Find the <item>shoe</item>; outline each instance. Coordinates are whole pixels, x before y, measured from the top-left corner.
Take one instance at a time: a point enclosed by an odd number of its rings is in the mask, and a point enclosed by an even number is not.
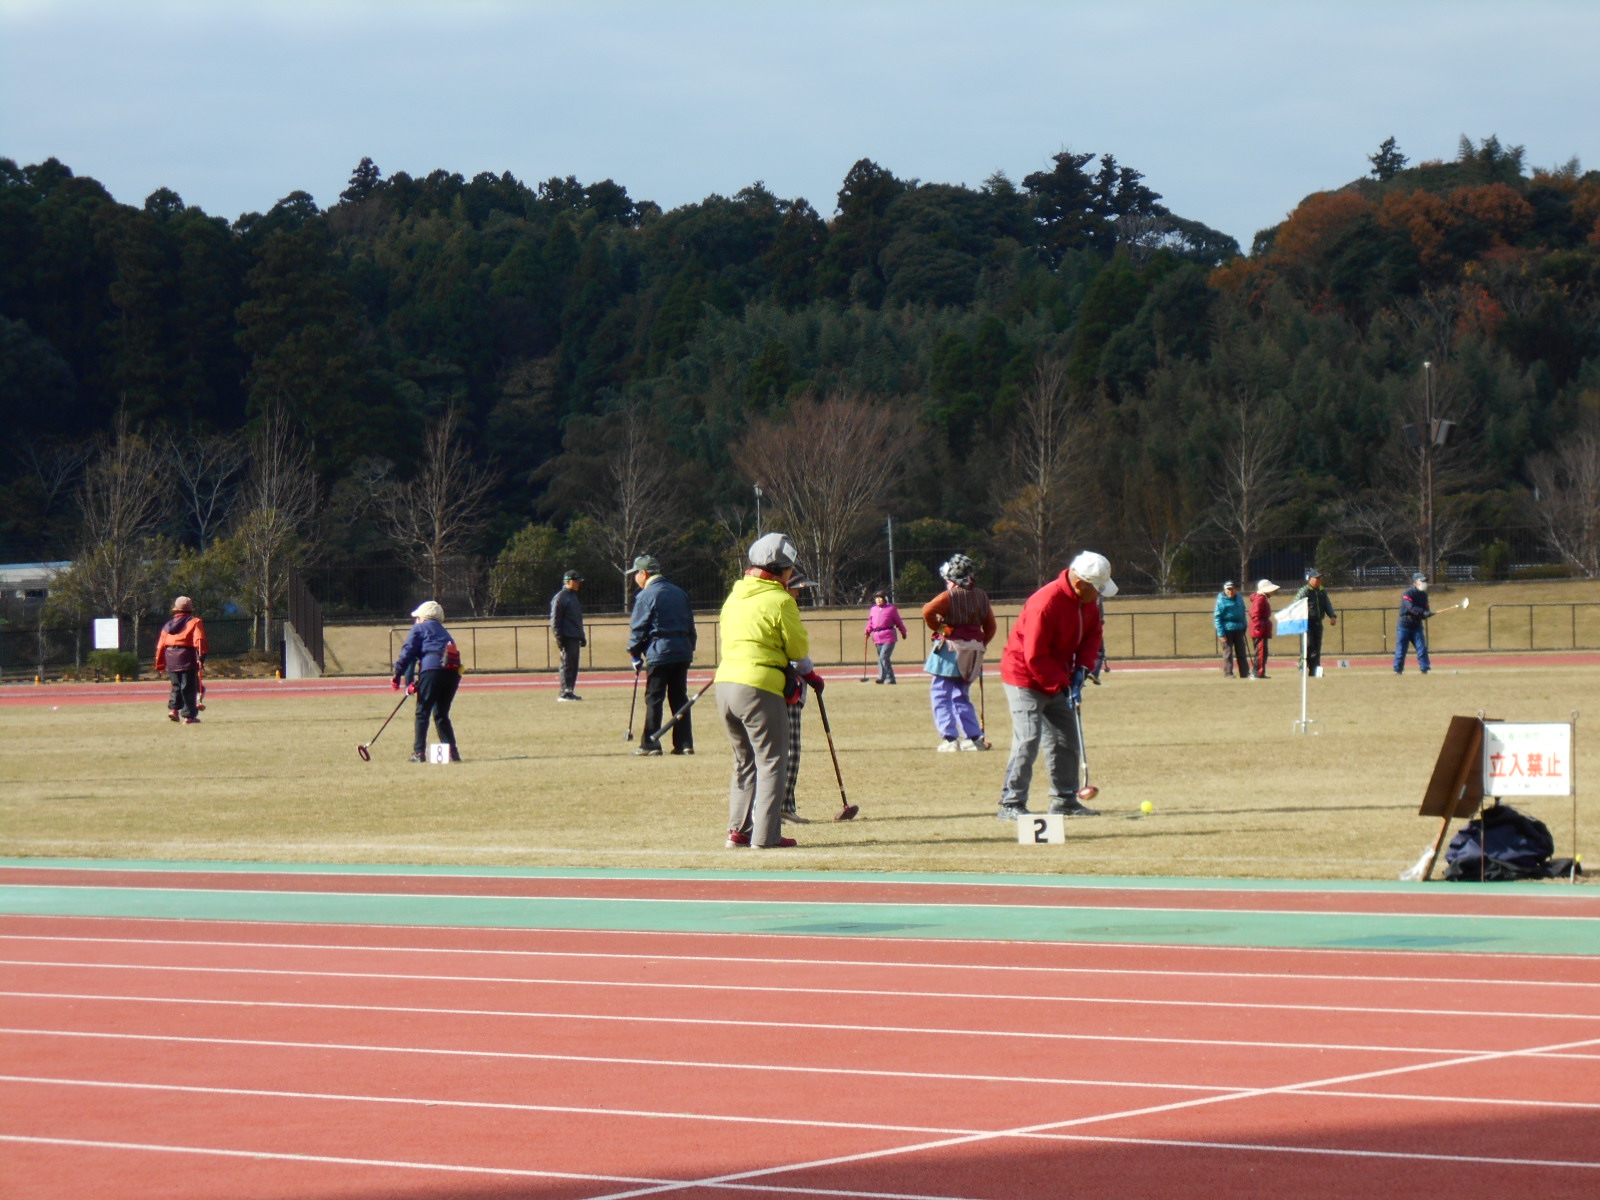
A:
[[[937,748],[937,752],[957,752],[960,748],[956,740],[952,739],[946,739]]]
[[[873,681],[876,684],[882,685],[886,681],[880,678]]]
[[[749,833],[735,829],[729,829],[725,844],[726,848],[748,847],[751,841]]]
[[[568,692],[565,696],[566,700],[581,702],[584,698],[574,692]]]
[[[180,721],[180,715],[178,711],[169,709],[167,714],[168,718],[171,722],[176,723]]]
[[[898,680],[894,679],[887,680],[887,684],[892,686],[897,685],[897,681]]]
[[[562,692],[556,698],[557,702],[568,702],[573,697],[568,693]]]
[[[990,746],[980,739],[964,738],[959,740],[956,744],[959,751],[986,751],[990,749]]]
[[[1259,674],[1254,677],[1258,680],[1266,680],[1270,677],[1264,674]]]
[[[197,715],[193,717],[187,717],[183,718],[183,724],[188,725],[193,725],[201,722]]]
[[[453,745],[450,747],[449,760],[454,763],[459,763],[463,761],[457,748]]]
[[[784,823],[792,823],[799,824],[810,823],[808,819],[800,815],[797,810],[787,809],[782,811],[780,820]]]
[[[669,752],[673,755],[686,755],[693,756],[695,752],[693,746],[687,747],[675,748]]]
[[[793,848],[797,846],[797,842],[794,838],[782,837],[775,843],[767,845],[752,843],[752,848],[757,849],[788,848]]]
[[[642,757],[653,756],[661,756],[663,752],[660,747],[656,747],[641,745],[633,750],[633,755]]]
[[[412,763],[426,763],[427,759],[423,752],[413,752],[408,760]]]
[[[1071,804],[1067,805],[1052,804],[1048,810],[1051,814],[1062,815],[1069,817],[1090,817],[1100,815],[1099,811],[1088,807],[1074,800]]]
[[[1002,803],[996,814],[996,818],[1003,821],[1017,821],[1030,812],[1025,805],[1010,805]]]

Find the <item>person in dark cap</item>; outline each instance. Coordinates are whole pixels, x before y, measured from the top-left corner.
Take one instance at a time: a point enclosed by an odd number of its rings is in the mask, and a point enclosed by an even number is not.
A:
[[[557,701],[578,701],[583,699],[574,692],[580,664],[580,649],[587,645],[583,622],[583,611],[578,595],[584,580],[583,574],[575,569],[564,573],[562,588],[551,598],[550,625],[560,651],[560,670],[561,690]]]
[[[1429,605],[1427,595],[1428,581],[1423,573],[1413,575],[1411,587],[1401,594],[1393,669],[1396,674],[1403,674],[1408,648],[1415,647],[1417,665],[1422,673],[1427,673],[1431,667],[1424,622],[1434,614]]]
[[[1318,567],[1308,567],[1305,574],[1306,583],[1296,593],[1296,600],[1307,598],[1307,628],[1305,638],[1305,659],[1304,668],[1310,676],[1315,677],[1321,673],[1320,658],[1324,618],[1332,625],[1337,625],[1337,618],[1330,599],[1323,587],[1322,573]]]
[[[687,702],[687,674],[694,655],[697,637],[692,607],[686,592],[662,577],[660,561],[649,555],[639,555],[633,562],[634,581],[639,589],[631,613],[629,651],[635,670],[646,669],[646,709],[640,744],[633,753],[638,756],[659,756],[663,752],[656,736],[663,722],[663,702],[670,704],[670,712],[678,712]],[[695,749],[689,712],[671,725],[674,755],[692,755]]]
[[[1225,582],[1216,600],[1214,611],[1214,626],[1221,648],[1223,674],[1230,678],[1234,676],[1236,664],[1239,678],[1247,680],[1252,676],[1245,640],[1248,623],[1248,614],[1244,600],[1239,594],[1236,582],[1230,580]]]

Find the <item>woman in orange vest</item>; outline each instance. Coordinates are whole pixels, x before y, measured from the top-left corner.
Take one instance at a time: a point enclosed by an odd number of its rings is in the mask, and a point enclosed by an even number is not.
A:
[[[188,596],[179,596],[173,601],[171,619],[163,625],[157,643],[155,657],[155,671],[168,674],[171,687],[168,703],[168,719],[190,725],[198,723],[198,692],[200,673],[208,649],[203,621],[195,615],[193,602]]]

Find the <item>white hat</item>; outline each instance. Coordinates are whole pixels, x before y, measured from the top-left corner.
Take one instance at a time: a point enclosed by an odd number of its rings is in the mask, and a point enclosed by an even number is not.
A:
[[[411,614],[414,619],[443,621],[444,611],[441,605],[436,601],[428,600],[419,605]]]
[[[1268,579],[1260,579],[1256,587],[1256,591],[1260,594],[1270,594],[1275,591],[1279,590],[1279,586]]]
[[[1081,579],[1093,586],[1102,598],[1114,597],[1118,592],[1117,586],[1111,579],[1111,568],[1109,562],[1104,556],[1094,552],[1083,551],[1070,563],[1070,569]]]
[[[781,570],[795,566],[798,555],[795,546],[786,535],[779,533],[769,533],[756,540],[749,548],[748,559],[752,566],[769,570]]]

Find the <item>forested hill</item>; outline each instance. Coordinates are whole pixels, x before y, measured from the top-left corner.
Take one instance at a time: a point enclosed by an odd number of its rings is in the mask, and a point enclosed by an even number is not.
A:
[[[1519,148],[1463,139],[1457,160],[1410,167],[1391,139],[1362,180],[1308,197],[1243,256],[1231,238],[1168,211],[1140,173],[1107,156],[1063,152],[1016,184],[999,173],[978,187],[907,180],[864,158],[845,176],[832,216],[756,185],[665,212],[613,182],[390,174],[364,158],[337,202],[324,210],[302,191],[228,224],[163,189],[133,208],[55,160],[28,167],[0,159],[0,383],[9,427],[0,461],[0,544],[6,557],[71,557],[81,531],[70,497],[79,443],[121,427],[173,445],[247,429],[274,411],[310,446],[322,511],[316,550],[326,562],[379,559],[385,544],[372,496],[424,466],[428,433],[450,414],[456,452],[489,472],[485,520],[468,523],[457,553],[493,557],[523,527],[623,520],[628,476],[648,457],[663,477],[645,526],[618,537],[707,538],[745,508],[819,398],[888,415],[871,455],[894,460],[860,508],[859,524],[889,511],[924,534],[1026,555],[1049,539],[1104,540],[1147,580],[1169,584],[1184,542],[1254,521],[1249,535],[1403,526],[1414,481],[1402,430],[1425,401],[1459,430],[1441,474],[1441,504],[1461,527],[1532,522],[1530,472],[1589,423],[1600,400],[1600,172],[1526,170]],[[182,543],[198,540],[175,503],[166,531]]]

